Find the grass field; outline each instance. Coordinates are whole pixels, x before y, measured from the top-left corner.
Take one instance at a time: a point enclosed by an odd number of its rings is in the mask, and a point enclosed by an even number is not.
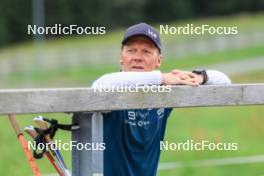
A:
[[[186,163],[197,160],[203,159],[258,155],[264,154],[264,145],[263,141],[264,131],[264,106],[244,106],[242,107],[228,107],[186,108],[174,109],[169,119],[165,139],[171,142],[184,142],[187,140],[192,140],[197,141],[206,140],[214,142],[237,142],[239,147],[237,151],[162,151],[161,162],[173,162],[177,161]],[[74,69],[65,68],[48,72],[44,72],[36,70],[28,75],[29,81],[40,87],[88,87],[96,78],[105,73],[114,72],[119,69],[119,65],[102,65],[99,67],[93,67],[85,66]],[[22,176],[32,175],[31,171],[24,154],[7,119],[2,116],[0,118],[1,129],[0,127],[0,175],[11,176],[24,175]],[[160,70],[169,71],[174,68],[188,69],[199,66],[204,66],[231,61],[262,56],[264,56],[264,45],[260,46],[254,46],[247,48],[233,50],[208,54],[190,56],[178,59],[170,58],[165,59]],[[164,171],[159,171],[158,176],[196,176],[213,175],[217,176],[230,175],[237,175],[241,176],[252,175],[264,175],[264,163],[247,164],[203,167],[186,167]],[[264,83],[264,71],[262,70],[232,77],[233,83]],[[261,20],[263,20],[263,15],[256,15],[250,18],[245,15],[240,24],[245,32],[250,29],[250,23],[254,27],[259,27],[264,26]],[[19,87],[23,81],[23,75],[19,73],[13,75],[6,83],[5,87]],[[54,169],[45,158],[36,162],[42,173],[55,173]],[[66,114],[57,113],[55,114],[41,114],[51,118],[55,118],[64,123],[71,123],[71,116]],[[32,46],[29,43],[24,45],[7,48],[1,50],[2,53],[6,52],[29,51]],[[36,114],[20,115],[19,122],[23,128],[28,124],[33,124],[32,119]],[[72,40],[72,45],[78,45],[83,42],[91,43],[100,45],[100,41],[95,38],[86,39],[77,38]],[[118,31],[109,36],[105,37],[104,44],[110,44],[118,41],[121,33]],[[52,41],[47,45],[47,49],[58,48],[62,45],[67,45],[66,41],[63,40],[59,41]],[[70,140],[69,132],[59,131],[55,137],[65,142]],[[71,162],[71,155],[69,151],[61,151],[69,166]],[[230,25],[236,22],[234,17],[227,20],[220,18],[219,19],[223,24]],[[216,19],[203,19],[196,24],[206,22],[216,24]],[[31,139],[26,135],[27,139]],[[179,40],[185,40],[184,38]]]
[[[52,70],[48,71],[42,71],[37,69],[27,74],[26,79],[29,79],[33,86],[34,87],[78,87],[82,86],[85,87],[89,86],[92,82],[94,80],[105,73],[115,72],[119,69],[119,65],[114,65],[102,64],[102,65],[90,67],[89,65],[84,65],[80,67],[76,68],[72,68],[62,67],[62,69]],[[264,56],[264,45],[259,45],[261,46],[256,46],[247,48],[230,50],[228,51],[218,52],[207,54],[193,55],[186,57],[176,59],[174,58],[164,58],[163,62],[160,69],[164,72],[168,72],[176,68],[181,69],[185,69],[190,70],[190,69],[199,67],[204,68],[211,64],[225,63],[229,61],[235,61],[263,56]],[[11,75],[10,79],[6,81],[5,86],[3,87],[16,88],[25,82],[25,76],[19,72]]]
[[[204,140],[214,142],[238,143],[238,151],[163,151],[161,159],[161,162],[166,162],[177,161],[186,162],[196,160],[241,156],[260,155],[264,153],[264,144],[262,140],[264,134],[263,117],[264,110],[263,106],[252,106],[250,107],[237,107],[199,108],[175,109],[168,122],[167,134],[166,135],[166,140],[170,142],[184,142],[189,139],[198,142]],[[167,171],[160,171],[159,175],[177,175],[226,175],[224,174],[233,175],[255,175],[255,173],[264,173],[263,164],[245,164],[225,166],[192,167],[183,168]]]

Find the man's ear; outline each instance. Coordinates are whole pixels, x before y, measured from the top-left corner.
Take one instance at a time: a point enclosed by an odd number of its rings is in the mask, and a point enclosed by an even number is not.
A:
[[[122,50],[119,55],[119,61],[120,65],[123,65],[122,52]]]
[[[162,58],[163,58],[162,54],[159,54],[158,58],[156,59],[158,59],[156,65],[156,69],[160,67],[161,65]]]

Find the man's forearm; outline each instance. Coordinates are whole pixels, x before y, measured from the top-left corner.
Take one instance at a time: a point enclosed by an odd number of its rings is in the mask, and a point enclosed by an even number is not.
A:
[[[174,71],[170,73],[162,73],[159,71],[153,71],[151,72],[120,72],[108,74],[104,75],[95,81],[92,85],[92,87],[117,86],[124,86],[135,85],[139,86],[146,85],[162,85],[160,84],[169,85],[179,85],[177,84],[186,85],[193,85],[191,86],[197,85],[197,83],[188,81],[184,79],[181,79],[182,75],[191,76],[190,74],[194,74],[190,72],[181,71],[176,73],[175,71]],[[206,72],[208,77],[208,81],[204,85],[208,85],[231,84],[231,82],[228,76],[227,77],[224,73],[214,70],[207,70]],[[199,81],[197,82],[201,82],[203,81]],[[189,75],[186,74],[188,73]]]

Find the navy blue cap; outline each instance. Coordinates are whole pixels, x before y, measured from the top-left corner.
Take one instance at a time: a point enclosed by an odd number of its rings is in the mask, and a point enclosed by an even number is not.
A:
[[[124,35],[124,37],[122,41],[122,45],[124,45],[131,37],[138,36],[145,36],[150,39],[159,50],[161,53],[162,49],[162,46],[159,34],[156,30],[156,29],[149,25],[145,23],[140,23],[129,27],[126,31]]]

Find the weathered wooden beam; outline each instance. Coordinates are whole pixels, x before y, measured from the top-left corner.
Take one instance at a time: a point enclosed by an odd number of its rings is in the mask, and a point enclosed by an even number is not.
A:
[[[0,90],[0,114],[6,114],[13,113],[17,114],[30,113],[59,112],[80,112],[114,110],[128,109],[145,108],[172,107],[189,107],[212,106],[248,105],[255,105],[264,104],[264,84],[245,84],[243,85],[215,85],[194,87],[186,86],[173,86],[171,92],[166,93],[164,92],[145,92],[141,90],[138,92],[94,92],[94,89],[88,88],[73,88],[51,89],[22,89]]]

